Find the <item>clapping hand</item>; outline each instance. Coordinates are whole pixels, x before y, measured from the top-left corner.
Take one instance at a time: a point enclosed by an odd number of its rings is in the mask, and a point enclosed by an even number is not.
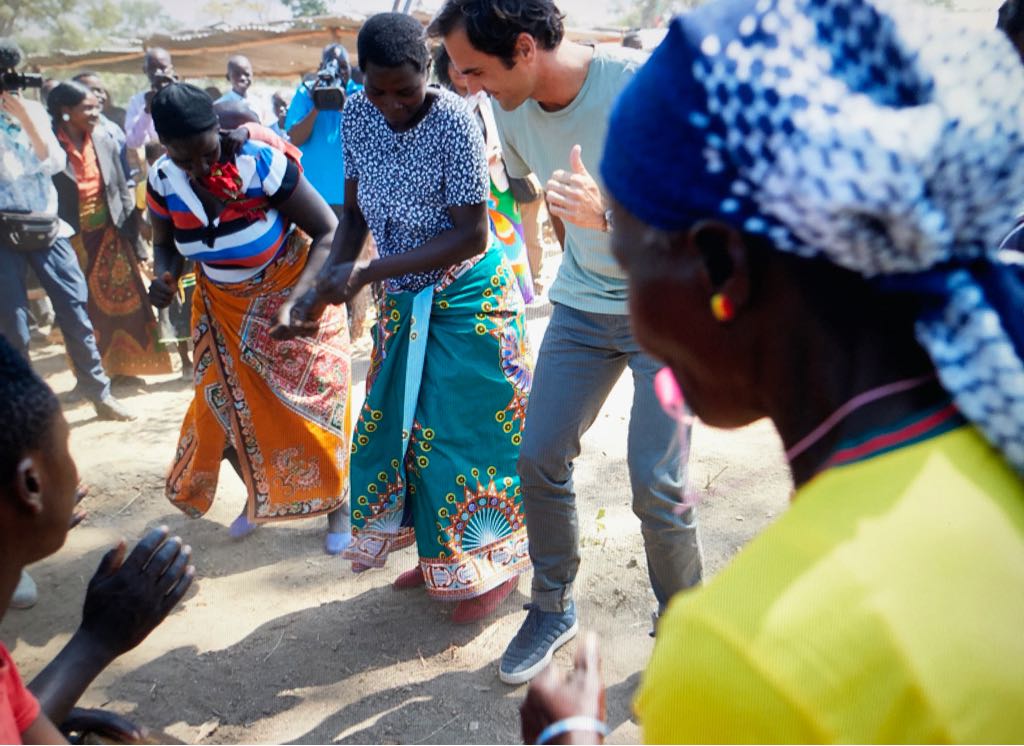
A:
[[[585,634],[577,649],[574,669],[570,672],[564,672],[551,664],[531,682],[520,710],[523,741],[528,744],[536,743],[543,730],[553,723],[575,716],[583,716],[604,722],[606,712],[604,687],[601,680],[600,661],[596,637],[592,634]],[[596,733],[585,731],[574,731],[552,741],[554,743],[568,743],[570,736],[573,743],[598,743],[602,740]]]
[[[113,658],[133,649],[164,619],[185,594],[192,583],[195,570],[190,564],[191,548],[183,545],[178,537],[168,538],[168,528],[162,527],[150,531],[126,557],[126,544],[122,541],[105,555],[86,592],[81,629],[102,650]]]

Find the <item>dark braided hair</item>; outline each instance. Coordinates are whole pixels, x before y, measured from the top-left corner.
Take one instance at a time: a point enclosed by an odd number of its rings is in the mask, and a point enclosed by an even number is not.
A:
[[[526,33],[533,37],[541,49],[554,50],[564,38],[564,16],[551,0],[447,0],[428,27],[428,34],[433,37],[445,37],[460,27],[465,29],[468,39],[475,49],[489,55],[499,57],[510,70],[515,64],[515,45],[521,33]]]
[[[0,486],[7,487],[14,480],[18,463],[28,451],[41,448],[60,409],[57,397],[49,387],[33,370],[27,360],[0,334],[0,431]]]
[[[409,63],[419,73],[425,73],[429,66],[429,53],[427,49],[423,26],[414,17],[400,13],[379,13],[368,19],[359,32],[357,39],[357,51],[360,69],[365,73],[368,63],[387,68],[395,68]]]

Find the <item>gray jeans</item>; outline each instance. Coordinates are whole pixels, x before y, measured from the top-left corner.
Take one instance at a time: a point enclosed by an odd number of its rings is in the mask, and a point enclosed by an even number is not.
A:
[[[544,611],[562,611],[569,600],[580,561],[578,521],[573,484],[573,461],[580,452],[580,438],[591,427],[608,395],[627,365],[632,369],[635,389],[628,431],[628,459],[633,511],[640,519],[651,583],[661,611],[673,594],[701,582],[702,562],[694,511],[676,514],[685,480],[689,448],[689,429],[676,439],[677,424],[664,413],[653,389],[653,378],[662,365],[641,351],[633,336],[627,316],[590,313],[556,304],[538,356],[518,465],[523,495],[533,571],[532,600]]]

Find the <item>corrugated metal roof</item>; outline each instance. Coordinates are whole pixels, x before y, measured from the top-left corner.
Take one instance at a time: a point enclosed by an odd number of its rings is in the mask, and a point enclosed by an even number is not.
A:
[[[73,70],[89,69],[101,72],[137,74],[141,72],[144,49],[152,47],[164,47],[172,54],[176,71],[183,78],[219,78],[225,74],[227,57],[233,54],[244,54],[250,59],[257,77],[292,78],[317,69],[322,48],[329,43],[343,43],[356,63],[355,42],[358,31],[367,16],[351,14],[292,19],[274,22],[233,25],[223,24],[169,34],[155,34],[128,45],[78,52],[59,51],[48,55],[34,55],[27,60],[29,64],[54,73]],[[568,29],[569,38],[602,41],[617,40],[621,35],[616,31],[585,29]],[[414,16],[425,24],[431,19],[429,13],[415,12]]]

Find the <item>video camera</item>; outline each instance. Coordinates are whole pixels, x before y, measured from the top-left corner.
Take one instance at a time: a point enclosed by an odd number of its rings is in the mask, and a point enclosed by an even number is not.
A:
[[[39,75],[17,73],[16,68],[22,63],[22,54],[20,49],[11,39],[0,39],[0,93],[23,90],[27,88],[41,88],[43,83],[43,77]]]
[[[314,106],[319,110],[326,111],[339,111],[343,108],[346,98],[345,88],[347,82],[342,75],[340,61],[335,56],[325,61],[317,72],[311,90],[311,94]]]

